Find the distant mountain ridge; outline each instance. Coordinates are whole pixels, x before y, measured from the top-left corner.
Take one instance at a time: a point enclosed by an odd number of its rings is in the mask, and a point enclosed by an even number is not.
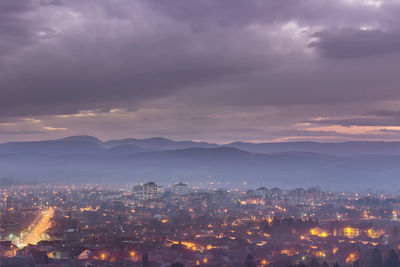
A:
[[[258,144],[239,142],[223,145],[204,142],[182,141],[175,141],[163,138],[137,139],[133,138],[107,141],[102,141],[95,137],[87,136],[74,136],[55,140],[24,142],[12,142],[0,144],[0,173],[4,179],[31,182],[39,181],[58,182],[134,183],[151,179],[165,184],[181,180],[196,183],[212,179],[224,184],[241,185],[244,180],[255,186],[326,186],[344,189],[352,187],[386,187],[392,189],[400,188],[398,181],[400,174],[400,142],[357,142],[335,143],[296,142],[288,143],[266,143]]]
[[[358,141],[334,143],[323,143],[306,141],[300,142],[255,143],[239,141],[221,145],[215,143],[188,141],[175,141],[161,137],[157,137],[141,139],[133,138],[120,139],[104,141],[92,136],[83,135],[81,136],[72,136],[56,140],[33,141],[23,142],[12,142],[0,144],[0,153],[16,151],[30,151],[37,150],[42,151],[48,148],[59,149],[66,148],[69,143],[69,150],[73,145],[77,147],[82,146],[88,149],[101,150],[105,150],[118,147],[126,146],[125,151],[129,150],[129,145],[133,151],[140,152],[147,151],[170,150],[191,148],[195,147],[206,148],[229,147],[255,153],[268,153],[291,152],[295,151],[335,155],[342,156],[367,155],[400,155],[400,142],[366,141]]]
[[[300,151],[336,155],[384,155],[388,154],[395,155],[400,155],[400,142],[367,141],[350,141],[352,142],[329,143],[307,142],[291,142],[269,143],[257,143],[235,142],[226,145],[230,147],[233,147],[251,152],[262,153],[287,152],[290,151]]]
[[[131,138],[116,140],[112,140],[104,142],[105,147],[112,147],[118,145],[126,145],[126,144],[138,146],[147,149],[183,149],[192,147],[196,147],[213,148],[217,147],[219,145],[205,142],[183,141],[174,141],[166,138],[158,137],[142,139]]]

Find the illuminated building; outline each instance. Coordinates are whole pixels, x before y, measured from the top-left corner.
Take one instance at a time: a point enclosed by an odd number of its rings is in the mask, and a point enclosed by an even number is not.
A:
[[[343,229],[343,235],[347,237],[348,238],[352,239],[358,236],[359,236],[359,230],[360,229],[351,227],[347,227]]]
[[[174,183],[173,190],[175,195],[184,195],[188,194],[188,188],[187,184],[180,182],[175,184]]]
[[[158,185],[153,182],[150,182],[143,184],[143,200],[154,199],[156,199],[161,191],[162,193],[162,187],[160,186],[156,186]]]
[[[328,235],[327,231],[325,231],[318,227],[314,227],[316,228],[312,228],[310,231],[310,234],[313,235],[325,238],[325,237],[329,236]]]
[[[269,192],[269,191],[268,189],[264,187],[261,187],[257,189],[257,192],[260,192],[261,195],[264,199],[268,197],[267,196]]]

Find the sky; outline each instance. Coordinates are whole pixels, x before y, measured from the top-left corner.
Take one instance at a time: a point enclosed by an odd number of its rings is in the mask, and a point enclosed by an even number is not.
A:
[[[161,136],[177,140],[202,140],[221,143],[234,141],[273,142],[308,140],[322,142],[332,142],[362,140],[400,141],[400,15],[400,0],[394,0],[200,0],[15,0],[0,2],[0,142],[20,140],[43,140],[83,134],[96,136],[104,140],[131,137],[143,138]]]

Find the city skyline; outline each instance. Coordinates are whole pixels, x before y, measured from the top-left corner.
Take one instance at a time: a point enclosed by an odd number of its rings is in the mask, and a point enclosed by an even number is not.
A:
[[[0,0],[0,266],[104,267],[400,267],[400,0]]]

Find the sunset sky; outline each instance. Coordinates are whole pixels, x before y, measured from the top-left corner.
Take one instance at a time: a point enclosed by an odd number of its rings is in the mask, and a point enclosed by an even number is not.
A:
[[[0,143],[15,140],[38,140],[85,134],[93,135],[105,140],[129,137],[139,138],[161,136],[178,140],[187,139],[225,143],[236,140],[266,142],[309,140],[324,142],[363,140],[400,141],[400,0],[394,0],[192,0],[15,0],[0,2]]]

